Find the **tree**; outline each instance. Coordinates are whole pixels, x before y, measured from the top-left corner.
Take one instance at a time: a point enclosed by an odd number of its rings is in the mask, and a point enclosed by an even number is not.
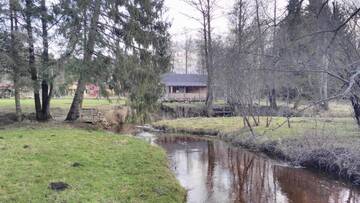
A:
[[[9,4],[10,20],[11,28],[10,32],[11,38],[11,56],[13,63],[12,68],[12,72],[14,85],[15,105],[17,122],[22,120],[22,111],[20,101],[20,65],[19,60],[20,62],[20,57],[18,51],[19,51],[19,47],[18,42],[19,44],[18,30],[19,32],[18,25],[18,16],[17,18],[18,9],[19,5],[17,1],[9,0]]]
[[[83,67],[91,66],[92,58],[94,52],[95,46],[97,40],[98,26],[101,9],[101,5],[102,1],[100,0],[94,0],[96,1],[80,2],[72,2],[75,7],[76,5],[78,10],[82,8],[81,14],[83,14],[82,19],[83,38],[83,63],[84,63]],[[80,113],[81,107],[83,101],[86,82],[86,77],[85,68],[80,72],[80,76],[78,80],[77,87],[70,109],[66,118],[67,121],[72,121],[76,120],[80,117]],[[70,16],[75,18],[71,20],[77,21],[79,16]],[[87,24],[88,18],[90,18],[90,25]],[[91,11],[91,6],[93,8]]]
[[[193,42],[192,38],[187,35],[186,34],[185,45],[184,43],[185,59],[185,74],[188,74],[189,72],[190,61],[191,59],[191,55],[193,48]]]
[[[208,77],[207,84],[208,89],[207,93],[206,102],[206,109],[208,114],[211,115],[213,102],[214,98],[214,72],[213,59],[212,36],[212,21],[213,21],[216,4],[216,0],[186,0],[184,1],[194,8],[201,14],[201,18],[190,17],[200,23],[202,27],[203,42],[204,44],[203,49],[205,61],[205,65],[207,72]]]
[[[134,112],[133,120],[143,123],[150,119],[150,113],[156,109],[158,100],[162,94],[162,87],[160,84],[160,76],[169,70],[171,57],[170,50],[170,37],[168,32],[169,24],[166,20],[164,20],[162,15],[164,7],[164,1],[153,1],[148,0],[136,2],[135,4],[125,4],[129,14],[128,19],[124,20],[122,26],[116,26],[125,28],[116,32],[117,39],[125,44],[117,44],[116,49],[116,54],[115,73],[113,77],[122,90],[129,93],[130,104]],[[122,13],[116,12],[115,20]]]
[[[45,121],[50,119],[51,118],[50,109],[50,102],[52,97],[53,91],[53,84],[50,72],[49,50],[48,35],[48,20],[49,18],[48,11],[45,0],[41,0],[40,3],[41,16],[42,32],[42,42],[43,46],[42,59],[42,74],[43,72],[41,85],[42,97],[42,103],[40,120],[41,120]]]
[[[69,38],[69,41],[82,42],[75,44],[82,56],[82,64],[78,70],[79,77],[75,94],[70,110],[67,116],[66,120],[73,121],[79,118],[86,82],[92,82],[99,84],[109,83],[118,93],[123,92],[129,93],[130,104],[134,111],[134,117],[138,117],[142,122],[150,117],[148,112],[154,110],[154,106],[158,100],[161,94],[160,75],[169,69],[170,56],[168,52],[169,36],[167,32],[168,24],[162,20],[163,5],[163,1],[153,1],[149,0],[141,1],[118,1],[114,0],[106,1],[97,0],[91,1],[76,1],[68,0],[62,3],[62,11],[67,19],[61,26],[63,34]]]
[[[25,37],[24,37],[19,28],[19,15],[21,12],[21,7],[19,2],[15,0],[0,2],[0,6],[5,9],[0,9],[1,27],[0,32],[1,30],[0,36],[1,40],[0,45],[0,71],[2,75],[8,76],[13,82],[15,101],[16,117],[17,121],[22,121],[22,112],[20,102],[20,89],[23,84],[24,79],[25,71],[23,70],[24,64],[24,49],[23,45]]]
[[[328,5],[329,0],[324,0],[318,1],[310,0],[308,8],[310,17],[310,22],[313,22],[315,26],[311,31],[313,32],[325,30],[329,30],[331,27],[331,13],[330,9]],[[330,43],[331,38],[328,33],[320,33],[314,36],[315,45],[314,50],[316,50],[315,60],[316,60],[319,67],[323,67],[326,71],[329,67],[329,57],[326,43],[327,44]],[[328,78],[326,73],[320,74],[319,87],[319,93],[320,97],[319,99],[323,100],[328,97]],[[322,107],[327,111],[329,107],[327,101],[322,103]]]
[[[254,121],[255,125],[259,125],[259,119],[255,118],[256,113],[254,108],[255,104],[261,97],[261,89],[264,83],[258,81],[263,81],[262,76],[258,70],[265,65],[263,63],[265,53],[261,54],[262,41],[259,37],[259,23],[262,27],[262,23],[258,22],[256,17],[249,15],[252,11],[256,12],[256,6],[254,10],[250,10],[249,6],[250,2],[245,0],[239,0],[234,3],[233,11],[230,14],[231,33],[225,41],[226,42],[223,53],[225,53],[224,59],[222,59],[224,68],[222,81],[225,81],[225,91],[227,102],[234,110],[236,114],[243,117],[244,125],[251,127],[250,118]],[[217,56],[215,63],[219,60]],[[219,81],[215,84],[219,86]],[[217,74],[219,75],[220,70]]]
[[[34,6],[33,0],[25,0],[25,28],[27,32],[28,44],[28,65],[29,71],[31,75],[31,79],[33,83],[33,88],[35,105],[36,117],[37,120],[41,120],[41,104],[40,95],[39,90],[40,92],[40,87],[38,81],[38,73],[35,62],[35,52],[34,43],[35,43],[33,31],[33,15],[35,7]]]
[[[49,48],[48,23],[51,19],[51,15],[49,13],[47,5],[45,0],[39,1],[40,5],[36,4],[33,0],[25,0],[24,13],[25,29],[27,33],[28,61],[28,66],[29,72],[31,76],[32,84],[34,95],[36,118],[39,121],[46,121],[51,119],[50,108],[50,103],[52,95],[53,90],[53,86],[52,81],[54,79],[52,74],[53,70],[50,63],[49,54]],[[42,47],[41,62],[41,66],[37,61],[37,50],[35,50],[35,44],[39,41],[37,33],[41,32]],[[38,19],[40,19],[41,25],[40,29],[36,26]],[[57,25],[55,22],[53,26]]]

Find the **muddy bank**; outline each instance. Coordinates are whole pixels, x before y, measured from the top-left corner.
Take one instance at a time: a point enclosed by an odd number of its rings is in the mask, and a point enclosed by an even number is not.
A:
[[[154,125],[154,128],[165,132],[176,133],[183,133],[201,136],[213,136],[221,139],[236,146],[239,146],[250,150],[264,153],[273,158],[288,162],[290,165],[305,167],[312,170],[327,174],[328,176],[345,181],[357,186],[360,186],[360,153],[358,149],[360,145],[360,141],[359,137],[355,136],[345,139],[340,136],[328,135],[312,135],[302,136],[295,138],[290,138],[274,140],[267,139],[265,135],[258,135],[252,136],[248,129],[244,129],[239,132],[229,133],[223,133],[219,131],[205,130],[178,129],[165,126],[158,126]]]

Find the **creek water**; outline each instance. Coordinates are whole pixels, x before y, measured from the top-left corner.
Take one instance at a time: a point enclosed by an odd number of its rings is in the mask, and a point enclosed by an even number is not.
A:
[[[350,203],[360,202],[360,190],[344,183],[330,179],[320,174],[304,169],[291,167],[257,153],[253,153],[238,147],[235,147],[220,140],[208,139],[204,139],[190,136],[158,135],[154,140],[150,134],[145,133],[145,138],[165,149],[168,155],[172,170],[182,186],[188,190],[187,197],[187,202],[192,203],[201,203],[205,202],[214,203],[241,202],[258,203]]]

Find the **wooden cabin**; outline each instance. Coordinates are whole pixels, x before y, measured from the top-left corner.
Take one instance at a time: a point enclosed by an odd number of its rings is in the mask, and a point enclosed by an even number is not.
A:
[[[11,98],[9,97],[13,96],[13,88],[14,90],[13,84],[9,83],[0,83],[0,98]]]
[[[163,75],[162,74],[161,82],[165,87],[165,93],[163,97],[163,101],[183,101],[181,102],[188,101],[205,101],[206,99],[208,87],[207,89],[207,75],[191,74],[184,74],[168,73]]]

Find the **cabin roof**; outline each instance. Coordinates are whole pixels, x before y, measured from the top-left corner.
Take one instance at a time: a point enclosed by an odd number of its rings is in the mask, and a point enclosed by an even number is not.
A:
[[[207,85],[207,75],[193,74],[182,74],[170,73],[166,73],[161,76],[161,83],[167,86],[184,86],[189,87],[187,86],[206,87]]]

